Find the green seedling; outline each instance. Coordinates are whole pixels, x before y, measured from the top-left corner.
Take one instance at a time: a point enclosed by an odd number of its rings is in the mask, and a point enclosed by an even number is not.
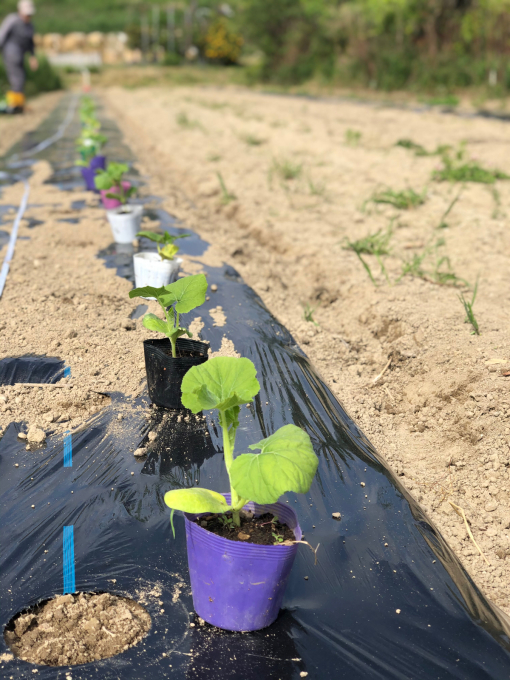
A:
[[[232,517],[228,517],[227,515],[221,515],[218,519],[224,526],[226,528],[230,531],[233,531],[235,528],[234,522]]]
[[[311,196],[312,195],[324,197],[326,193],[326,186],[323,182],[315,183],[310,176],[308,179],[308,184]]]
[[[465,182],[472,182],[488,184],[493,184],[498,180],[510,180],[510,175],[509,175],[497,169],[487,169],[481,166],[477,161],[473,159],[465,162],[465,150],[462,146],[453,154],[449,151],[445,151],[442,155],[443,168],[434,170],[432,174],[432,179],[436,181]]]
[[[470,323],[473,329],[471,333],[473,335],[480,335],[479,326],[473,311],[473,307],[476,299],[478,287],[478,278],[473,291],[473,295],[470,301],[465,299],[464,295],[462,293],[459,295],[459,299],[463,305],[466,315],[465,323]]]
[[[190,236],[190,234],[185,234],[174,236],[165,231],[164,233],[158,233],[150,231],[141,231],[136,234],[137,237],[144,237],[156,243],[158,252],[162,260],[173,260],[179,250],[178,246],[174,244],[175,240]]]
[[[81,157],[75,164],[79,166],[88,167],[90,161],[94,156],[98,155],[104,145],[107,141],[107,137],[103,134],[99,133],[97,129],[91,128],[85,128],[77,139],[76,144],[77,150]]]
[[[171,522],[175,510],[191,513],[208,513],[220,514],[231,513],[235,526],[240,527],[240,510],[250,501],[263,505],[274,503],[286,492],[306,493],[310,487],[317,469],[318,461],[308,434],[293,424],[283,426],[273,434],[255,444],[248,446],[252,450],[261,450],[258,454],[244,453],[234,458],[236,434],[239,424],[240,407],[253,401],[260,389],[254,364],[248,358],[215,357],[200,365],[194,366],[185,374],[182,384],[182,405],[196,414],[203,410],[217,409],[223,434],[224,461],[230,484],[230,504],[221,494],[204,488],[176,489],[165,493],[164,501],[172,509]]]
[[[362,134],[359,130],[347,129],[345,133],[345,143],[350,146],[358,146],[362,136]]]
[[[343,245],[343,249],[353,251],[357,256],[372,282],[377,286],[378,285],[367,262],[363,259],[362,255],[374,255],[378,262],[382,272],[389,284],[389,279],[381,257],[389,254],[389,243],[393,233],[390,225],[385,233],[381,230],[355,241],[348,241]]]
[[[229,192],[223,179],[221,173],[217,172],[216,174],[220,183],[222,193],[221,200],[222,205],[228,205],[229,203],[237,198],[235,194]]]
[[[181,127],[189,129],[202,128],[201,124],[197,121],[191,120],[185,112],[181,112],[177,115],[176,120]]]
[[[107,191],[106,197],[118,200],[124,206],[130,197],[136,193],[136,187],[125,188],[123,184],[123,178],[125,174],[129,169],[127,164],[114,162],[110,162],[107,166],[106,170],[98,170],[94,179],[97,190],[103,190]],[[114,188],[115,192],[109,192],[108,190]]]
[[[265,143],[266,140],[253,134],[247,133],[248,134],[244,134],[240,135],[240,139],[250,146],[259,146]]]
[[[388,204],[400,210],[417,208],[425,202],[426,190],[422,193],[418,193],[411,188],[399,191],[386,190],[376,193],[370,199],[373,203],[380,204]]]
[[[455,205],[459,200],[464,187],[462,187],[458,193],[456,197],[453,198],[446,210],[443,214],[441,218],[440,223],[437,228],[442,229],[448,228],[449,226],[445,220],[452,210]]]
[[[148,286],[134,289],[129,292],[129,297],[155,298],[161,307],[165,316],[164,320],[152,313],[146,314],[143,318],[143,326],[149,330],[162,333],[169,338],[172,350],[172,357],[177,358],[176,343],[177,339],[184,335],[192,338],[192,333],[184,327],[180,326],[179,318],[181,313],[187,313],[198,307],[204,303],[207,289],[207,279],[203,273],[178,279],[176,282],[159,288]]]
[[[297,178],[301,175],[302,171],[302,164],[298,164],[293,162],[289,160],[280,160],[274,159],[272,165],[271,171],[277,174],[284,180],[292,180]]]
[[[273,544],[280,544],[284,542],[284,536],[276,533],[274,532],[272,532],[272,536],[274,540],[275,543]]]
[[[420,278],[434,284],[456,286],[469,285],[467,281],[459,277],[453,272],[449,257],[438,255],[438,249],[445,244],[444,239],[439,239],[435,244],[426,246],[422,252],[413,254],[412,259],[404,261],[402,268],[402,272],[398,280],[399,281],[405,276],[411,276],[416,278]],[[423,266],[424,261],[431,255],[435,255],[434,268],[430,271],[426,271]]]
[[[428,152],[422,145],[418,144],[408,138],[398,140],[395,145],[409,150],[414,152],[415,155],[420,157],[429,156],[441,155],[450,150],[452,146],[448,145],[441,145],[437,146],[435,151]]]
[[[309,303],[306,303],[304,307],[303,317],[305,321],[312,323],[316,326],[319,326],[319,323],[314,320],[313,315],[316,310],[316,308],[312,308]]]

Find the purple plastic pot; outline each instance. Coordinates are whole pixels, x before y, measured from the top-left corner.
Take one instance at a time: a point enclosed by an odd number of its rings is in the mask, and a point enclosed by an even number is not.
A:
[[[82,167],[81,169],[82,175],[86,185],[87,190],[97,192],[94,180],[97,169],[105,169],[106,157],[101,155],[93,157],[90,162],[88,167]]]
[[[291,546],[279,545],[265,546],[229,540],[214,534],[192,521],[199,515],[185,514],[188,560],[194,607],[198,615],[209,623],[220,628],[233,631],[253,631],[269,626],[278,616],[288,579],[298,548],[297,543]],[[302,532],[295,513],[289,505],[280,503],[261,505],[250,502],[243,508],[252,511],[258,516],[270,511],[292,529],[297,540],[301,540]],[[231,494],[223,494],[229,503]]]
[[[101,190],[100,193],[103,205],[106,210],[112,210],[117,208],[121,206],[121,202],[119,200],[111,198],[107,198],[107,193],[114,193],[114,194],[119,192],[119,186],[109,188],[108,190]],[[131,187],[131,183],[128,181],[123,181],[122,184],[124,191],[126,191]]]

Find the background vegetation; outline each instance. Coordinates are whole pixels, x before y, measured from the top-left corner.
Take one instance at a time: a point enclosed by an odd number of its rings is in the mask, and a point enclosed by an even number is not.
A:
[[[510,0],[276,0],[232,0],[228,6],[217,0],[184,0],[176,5],[176,32],[172,42],[172,53],[166,56],[166,64],[177,64],[190,44],[197,45],[202,61],[228,65],[242,63],[250,80],[289,84],[302,82],[313,78],[348,86],[359,85],[381,90],[408,89],[446,94],[460,88],[483,85],[491,88],[494,94],[506,93],[510,87]],[[143,4],[135,0],[38,0],[35,22],[38,32],[103,31],[127,30],[132,46],[143,46],[141,27],[144,20],[149,31],[153,31],[155,6],[160,8],[157,39],[165,49],[169,46],[166,14],[167,0],[156,0]],[[15,7],[15,0],[2,0],[2,15]],[[192,27],[186,24],[191,9],[195,17]]]

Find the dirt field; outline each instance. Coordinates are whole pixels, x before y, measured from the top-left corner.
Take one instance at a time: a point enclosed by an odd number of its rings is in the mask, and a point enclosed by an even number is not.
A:
[[[510,182],[465,185],[431,182],[431,172],[442,164],[437,156],[419,157],[394,143],[405,137],[433,151],[439,144],[467,142],[467,152],[483,165],[510,172],[508,123],[329,101],[316,101],[251,93],[239,89],[172,88],[128,90],[109,88],[101,93],[109,115],[116,120],[139,159],[140,172],[150,178],[146,192],[166,197],[166,208],[214,244],[207,257],[224,259],[235,266],[278,318],[290,329],[340,400],[434,520],[480,586],[493,601],[510,614],[510,394],[510,341],[508,325],[510,235],[507,229]],[[102,210],[90,207],[77,235],[64,220],[74,217],[72,202],[81,199],[96,203],[81,191],[65,194],[44,183],[51,169],[40,162],[31,181],[32,193],[27,216],[45,220],[45,229],[30,229],[24,220],[16,253],[0,308],[0,358],[13,355],[13,344],[24,352],[56,354],[71,363],[80,388],[38,388],[5,388],[0,391],[0,427],[16,419],[62,431],[74,427],[103,406],[102,389],[136,395],[145,377],[141,341],[148,333],[128,317],[138,303],[127,298],[129,284],[121,281],[94,256],[112,241]],[[374,255],[363,255],[378,285],[374,285],[354,252],[343,247],[347,243],[391,226],[390,254],[381,258],[390,280],[388,284]],[[474,309],[482,335],[471,335],[458,294],[469,289],[433,284],[438,269],[446,272],[448,256],[452,273],[479,287]],[[397,191],[410,187],[426,194],[424,204],[410,211],[369,202],[374,192],[386,188]],[[403,262],[423,253],[422,276],[401,276]],[[486,557],[481,557],[449,500],[465,510],[474,538]],[[29,127],[28,118],[9,122],[9,145]],[[2,193],[2,204],[17,205],[23,189],[17,184]],[[33,323],[33,310],[43,303],[45,318]],[[304,306],[309,304],[318,325],[304,319]],[[131,372],[124,371],[124,356],[133,357]],[[462,188],[460,197],[446,217],[444,213]]]
[[[196,87],[167,90],[157,88],[134,91],[110,89],[102,93],[110,114],[117,120],[141,162],[142,172],[152,178],[151,190],[168,198],[165,207],[215,244],[224,258],[234,265],[301,344],[344,405],[438,525],[471,574],[493,602],[510,614],[510,397],[509,393],[510,335],[508,326],[510,236],[507,229],[510,182],[499,181],[495,185],[432,183],[431,172],[442,165],[437,156],[419,157],[395,143],[407,137],[430,151],[442,144],[458,145],[466,141],[467,154],[486,166],[509,172],[509,125],[503,122],[383,108],[363,104],[320,101]],[[344,249],[345,239],[355,240],[391,226],[390,255],[382,258],[391,284],[387,283],[374,256],[364,256],[379,284],[375,287],[354,252]],[[470,300],[469,289],[433,284],[438,269],[479,285],[474,309],[482,335],[471,335],[458,294],[462,290]],[[410,187],[426,194],[425,203],[413,210],[401,210],[367,201],[375,191],[386,188],[398,191]],[[404,262],[427,250],[422,263],[423,277],[408,275],[399,280]],[[480,556],[450,501],[465,510],[474,538],[486,557]],[[315,309],[313,317],[319,325],[303,320],[306,303]],[[461,189],[461,195],[446,218],[442,217]],[[219,172],[226,188],[220,189]]]

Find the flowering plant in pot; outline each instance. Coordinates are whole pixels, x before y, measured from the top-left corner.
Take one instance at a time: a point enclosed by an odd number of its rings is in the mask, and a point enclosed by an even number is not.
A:
[[[128,199],[136,192],[136,188],[131,186],[129,182],[125,182],[122,178],[129,169],[127,165],[122,163],[110,162],[105,170],[98,170],[95,179],[95,185],[100,191],[106,210],[107,218],[110,224],[115,242],[120,244],[131,243],[136,236],[140,226],[143,210],[143,205],[128,205]],[[107,204],[108,199],[116,204]]]
[[[189,234],[185,234],[173,236],[167,232],[161,233],[149,231],[141,231],[136,234],[137,237],[145,237],[157,244],[157,252],[149,251],[140,252],[133,255],[135,282],[136,287],[150,286],[159,287],[169,284],[177,278],[182,259],[175,257],[180,248],[175,244],[176,240],[189,236]]]
[[[308,434],[293,424],[285,425],[268,437],[248,447],[253,450],[261,450],[258,454],[246,453],[233,457],[241,405],[251,402],[260,389],[254,364],[248,358],[216,357],[189,370],[182,382],[182,404],[194,413],[211,409],[217,409],[223,434],[224,460],[230,483],[230,493],[221,494],[204,488],[174,489],[165,494],[165,503],[172,509],[171,522],[175,510],[184,511],[189,569],[195,609],[199,616],[215,626],[229,630],[256,630],[270,625],[277,617],[287,582],[302,534],[295,512],[289,505],[277,501],[286,492],[307,493],[319,464]],[[290,530],[292,537],[285,539],[285,530]],[[269,535],[269,544],[262,530]]]
[[[187,370],[208,360],[208,344],[191,340],[192,334],[188,329],[180,325],[180,315],[191,311],[204,303],[207,289],[207,280],[204,274],[198,274],[179,279],[171,284],[157,288],[150,286],[136,288],[129,292],[129,297],[155,298],[163,310],[164,320],[151,312],[143,317],[143,326],[149,330],[162,333],[166,337],[162,339],[150,339],[144,341],[144,352],[149,396],[152,402],[159,406],[172,409],[183,409],[181,401],[181,384]]]
[[[80,158],[76,161],[76,165],[81,166],[82,175],[88,190],[93,191],[97,191],[94,181],[96,170],[104,169],[106,160],[104,155],[100,153],[108,138],[99,132],[97,128],[86,128],[79,136],[76,143]]]

